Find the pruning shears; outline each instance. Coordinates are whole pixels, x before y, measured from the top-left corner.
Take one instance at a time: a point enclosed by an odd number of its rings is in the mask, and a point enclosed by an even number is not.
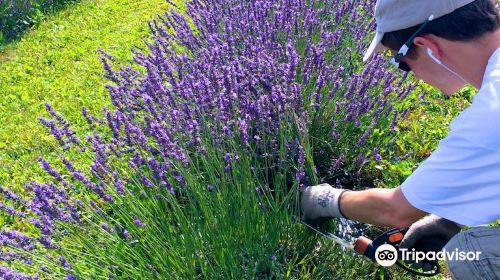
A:
[[[386,231],[374,238],[373,240],[363,235],[360,236],[354,239],[354,241],[349,241],[331,232],[325,232],[316,227],[309,224],[302,220],[301,223],[316,232],[342,246],[342,247],[353,251],[360,255],[362,255],[374,262],[376,262],[375,254],[378,247],[385,244],[392,245],[397,250],[399,249],[399,245],[403,239],[408,229],[408,228],[403,229],[393,228]],[[401,256],[400,255],[395,265],[397,265],[406,271],[414,275],[430,277],[440,274],[441,268],[437,261],[427,261],[432,268],[423,272],[412,268],[409,264],[401,260]],[[429,250],[440,251],[445,244],[443,242],[432,239],[430,240],[422,240],[415,245],[415,250]]]

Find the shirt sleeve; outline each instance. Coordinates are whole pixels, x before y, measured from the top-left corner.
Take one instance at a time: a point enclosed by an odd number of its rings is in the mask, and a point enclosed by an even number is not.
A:
[[[434,214],[461,224],[471,226],[483,225],[500,218],[500,152],[475,143],[465,138],[455,134],[443,139],[433,154],[420,165],[412,175],[408,177],[401,187],[403,193],[407,200],[415,207],[425,212]]]

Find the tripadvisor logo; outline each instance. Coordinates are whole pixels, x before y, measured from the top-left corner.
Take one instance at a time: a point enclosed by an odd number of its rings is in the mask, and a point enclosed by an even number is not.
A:
[[[393,246],[389,244],[385,244],[378,247],[375,253],[376,262],[382,266],[387,267],[394,265],[397,261],[399,259],[416,263],[426,260],[431,261],[455,260],[456,261],[475,261],[479,260],[479,257],[482,252],[478,251],[472,251],[466,252],[456,249],[452,251],[443,250],[438,252],[432,251],[427,252],[417,251],[414,249],[400,248],[399,251]]]
[[[380,246],[376,249],[375,256],[376,262],[382,266],[387,267],[394,265],[397,262],[398,258],[398,253],[395,247],[391,245],[387,244],[385,244]]]

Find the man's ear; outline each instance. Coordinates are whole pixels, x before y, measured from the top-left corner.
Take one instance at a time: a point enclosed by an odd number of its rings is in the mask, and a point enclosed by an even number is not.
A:
[[[436,59],[441,60],[443,54],[441,49],[437,40],[434,40],[433,35],[428,35],[424,36],[419,36],[415,37],[413,44],[419,47],[420,47],[427,53],[429,48]]]

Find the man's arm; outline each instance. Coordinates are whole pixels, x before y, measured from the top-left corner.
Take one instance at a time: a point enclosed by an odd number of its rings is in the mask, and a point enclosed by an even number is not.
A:
[[[404,229],[428,214],[412,206],[404,196],[399,187],[392,189],[377,188],[360,191],[352,191],[344,192],[340,198],[340,209],[343,215],[349,219],[380,226],[395,227]]]

